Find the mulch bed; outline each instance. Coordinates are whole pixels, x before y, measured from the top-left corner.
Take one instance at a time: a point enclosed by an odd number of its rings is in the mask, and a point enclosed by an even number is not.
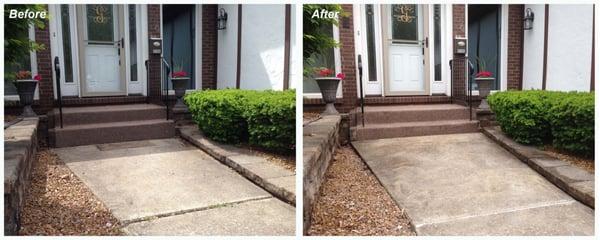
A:
[[[563,161],[567,162],[575,166],[591,173],[594,173],[594,159],[592,158],[586,158],[567,153],[564,152],[556,149],[551,146],[545,146],[542,150],[546,152],[548,154]]]
[[[320,196],[313,207],[312,216],[312,223],[308,231],[308,235],[367,235],[371,236],[378,235],[407,235],[414,236],[415,232],[411,228],[409,219],[404,211],[393,200],[362,160],[351,147],[346,146],[338,149],[326,173],[326,179],[321,187]]]
[[[21,214],[21,227],[19,235],[122,235],[119,222],[104,205],[66,165],[60,161],[56,154],[44,147],[38,152],[36,161],[32,174],[31,184],[26,194],[24,208]]]

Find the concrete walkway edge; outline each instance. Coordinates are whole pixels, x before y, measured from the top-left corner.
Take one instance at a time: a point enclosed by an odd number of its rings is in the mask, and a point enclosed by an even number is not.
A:
[[[567,162],[558,159],[543,152],[535,147],[522,145],[516,142],[504,134],[498,126],[493,127],[486,127],[482,128],[483,134],[490,138],[533,169],[552,183],[574,198],[588,206],[594,208],[595,197],[594,194],[594,174],[589,173],[574,166]]]
[[[296,203],[296,196],[293,189],[295,185],[292,188],[284,186],[273,181],[273,177],[269,177],[259,172],[248,167],[245,162],[241,162],[239,158],[233,159],[232,155],[244,157],[244,153],[238,152],[234,152],[207,138],[198,130],[197,126],[193,125],[194,126],[184,126],[177,128],[179,135],[184,139],[207,153],[214,158],[233,169],[240,174],[276,197],[294,206]],[[245,155],[249,158],[257,158],[257,155]],[[260,159],[265,161],[267,159]]]

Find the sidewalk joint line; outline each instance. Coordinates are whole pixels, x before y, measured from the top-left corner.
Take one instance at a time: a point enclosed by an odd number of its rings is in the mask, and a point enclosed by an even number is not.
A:
[[[168,217],[185,214],[194,212],[198,212],[213,209],[242,204],[247,202],[258,201],[273,198],[273,196],[269,195],[267,196],[263,196],[234,201],[230,202],[215,204],[207,206],[195,208],[181,210],[172,212],[162,213],[154,215],[147,216],[135,218],[130,220],[125,220],[121,221],[123,228],[133,223],[154,220],[161,218]]]
[[[445,218],[439,219],[426,222],[418,224],[415,224],[415,228],[419,228],[423,226],[429,225],[449,222],[468,219],[472,218],[489,216],[502,214],[515,212],[533,209],[561,205],[569,205],[577,201],[573,199],[563,199],[563,200],[544,202],[537,204],[532,204],[525,206],[499,210],[489,212],[477,215],[467,215]]]

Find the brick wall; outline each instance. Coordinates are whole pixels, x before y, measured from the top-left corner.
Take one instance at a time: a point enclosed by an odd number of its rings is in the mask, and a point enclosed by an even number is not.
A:
[[[342,83],[342,89],[343,95],[342,104],[339,110],[342,112],[348,112],[356,106],[357,100],[356,68],[355,65],[354,30],[352,13],[353,13],[352,5],[346,4],[342,5],[343,11],[349,14],[348,16],[341,19],[339,26],[340,47],[341,57],[341,63],[342,71],[346,76]]]
[[[465,60],[463,55],[453,55],[453,67],[454,71],[452,73],[453,80],[452,87],[452,97],[465,100],[466,79],[465,74]],[[453,23],[452,34],[453,38],[456,36],[465,37],[465,9],[466,5],[457,4],[452,6],[453,15]]]
[[[51,52],[50,47],[50,40],[49,25],[47,19],[44,29],[35,28],[35,40],[38,44],[42,44],[46,47],[44,49],[36,52],[37,62],[37,69],[42,79],[39,83],[38,87],[39,93],[39,105],[38,114],[46,114],[46,112],[52,109],[54,96],[53,89],[52,62]]]
[[[523,23],[524,5],[519,4],[511,5],[509,7],[508,19],[507,60],[507,89],[522,90],[522,83],[523,39],[524,30],[523,29]]]
[[[216,19],[217,17],[218,5],[203,5],[202,10],[202,80],[202,89],[216,89],[217,69],[217,24]]]
[[[160,55],[154,54],[149,54],[149,91],[148,96],[151,100],[156,101],[160,95],[161,87],[161,62]],[[154,37],[159,39],[161,37],[160,32],[160,10],[161,6],[154,4],[147,5],[148,15],[148,34],[150,38]],[[146,48],[145,51],[149,51]]]

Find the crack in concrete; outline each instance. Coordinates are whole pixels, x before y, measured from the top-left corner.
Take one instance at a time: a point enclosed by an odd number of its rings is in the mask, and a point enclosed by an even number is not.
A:
[[[502,214],[515,212],[533,209],[537,208],[541,208],[554,206],[561,205],[567,205],[576,202],[576,200],[570,199],[563,199],[561,200],[553,201],[538,203],[517,207],[498,210],[485,213],[481,214],[469,215],[465,215],[453,217],[436,219],[431,221],[428,221],[423,223],[415,224],[415,228],[419,228],[428,225],[443,223],[468,219],[472,218],[489,216]]]
[[[211,205],[202,207],[187,209],[172,212],[162,213],[154,215],[147,216],[135,218],[130,220],[125,220],[121,221],[122,228],[134,223],[146,221],[155,220],[161,218],[169,217],[179,215],[195,212],[203,211],[213,209],[219,208],[236,205],[249,202],[263,200],[268,199],[274,197],[270,195],[268,196],[263,196],[234,201],[216,204]]]

